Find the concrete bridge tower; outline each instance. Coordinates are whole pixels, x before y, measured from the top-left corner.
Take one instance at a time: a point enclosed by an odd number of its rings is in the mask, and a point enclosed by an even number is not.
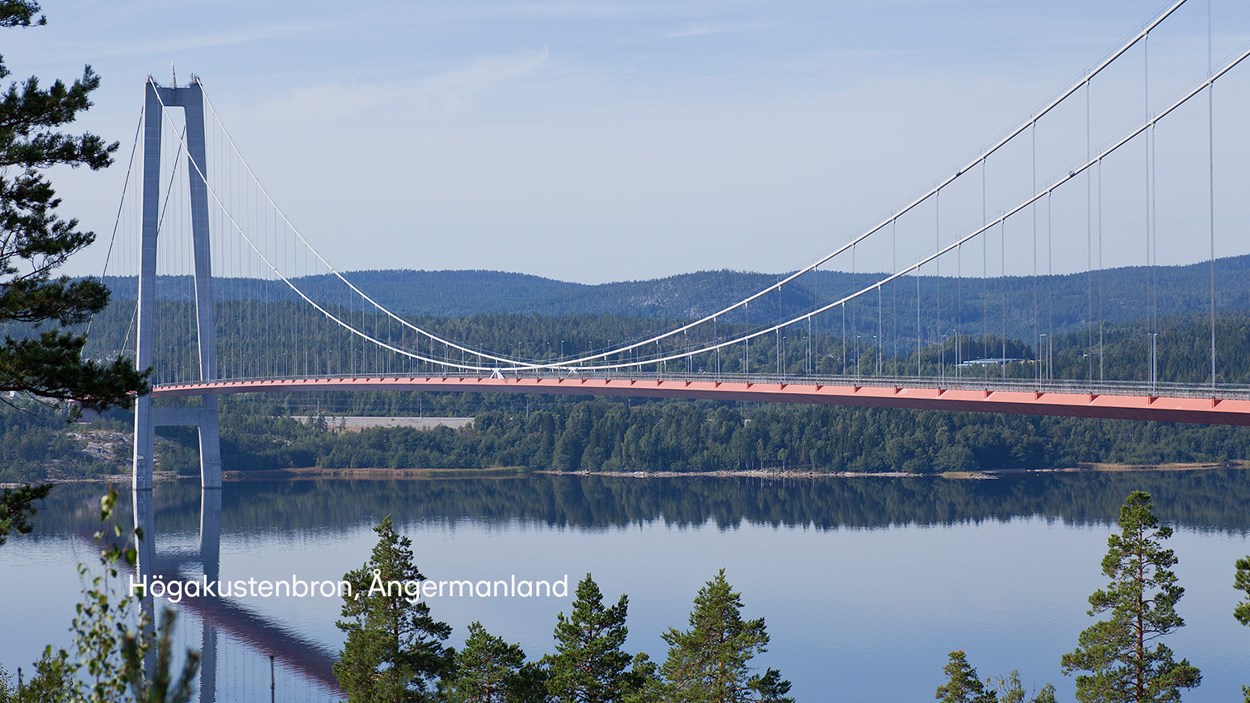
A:
[[[143,167],[142,216],[136,336],[136,367],[142,369],[151,368],[156,331],[156,279],[161,203],[161,139],[165,108],[182,107],[185,115],[191,219],[199,381],[210,381],[217,377],[214,307],[206,176],[207,172],[203,91],[197,77],[192,76],[189,86],[161,87],[150,76],[146,82],[142,161]],[[199,435],[202,488],[221,488],[221,464],[217,397],[203,394],[200,404],[181,407],[154,407],[150,395],[136,401],[133,465],[133,487],[137,490],[151,490],[154,464],[154,428],[167,425],[197,426]]]

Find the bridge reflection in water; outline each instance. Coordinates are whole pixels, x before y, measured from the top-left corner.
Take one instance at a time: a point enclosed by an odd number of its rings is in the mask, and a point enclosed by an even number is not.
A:
[[[198,690],[200,703],[216,703],[218,681],[219,631],[229,636],[226,641],[254,650],[253,662],[261,664],[266,657],[271,659],[262,677],[256,671],[247,671],[246,678],[255,681],[263,678],[265,687],[272,692],[274,664],[278,663],[304,681],[315,684],[328,697],[340,694],[332,669],[334,656],[322,645],[272,622],[244,605],[215,593],[182,598],[177,607],[201,622],[199,685]],[[138,545],[137,578],[151,581],[159,579],[166,583],[198,581],[217,584],[220,578],[222,492],[219,488],[201,490],[198,558],[187,558],[183,555],[159,553],[153,491],[136,490],[132,492],[134,524],[143,536]],[[151,622],[156,622],[157,604],[149,588],[140,606]],[[150,681],[155,665],[155,652],[150,652],[144,664]],[[183,619],[181,630],[189,624]]]

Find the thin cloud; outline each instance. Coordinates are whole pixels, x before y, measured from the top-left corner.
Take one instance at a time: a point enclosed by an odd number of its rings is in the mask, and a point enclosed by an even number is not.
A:
[[[548,63],[550,52],[545,46],[542,50],[521,52],[512,54],[479,57],[466,66],[453,69],[425,78],[421,83],[430,88],[449,88],[468,89],[477,92],[498,84],[535,73]]]
[[[681,29],[669,33],[667,37],[671,39],[689,38],[719,34],[730,31],[730,28],[723,24],[703,21],[705,22],[691,22]]]
[[[316,23],[296,24],[284,23],[217,33],[188,36],[145,42],[116,43],[102,44],[90,50],[90,55],[96,59],[113,58],[131,56],[145,56],[182,53],[194,49],[210,49],[234,46],[327,32],[342,26],[329,23]]]
[[[628,16],[633,12],[633,8],[624,4],[599,3],[593,4],[574,2],[538,2],[525,4],[507,3],[492,5],[481,5],[470,8],[461,7],[438,13],[443,19],[460,20],[501,19],[532,19],[537,18],[558,19],[589,19]]]
[[[285,94],[266,98],[250,109],[251,119],[272,122],[288,119],[291,114],[302,115],[304,121],[326,124],[351,121],[362,114],[399,111],[409,115],[458,113],[471,109],[498,88],[529,77],[551,66],[549,50],[545,47],[540,50],[498,55],[481,56],[463,64],[398,80],[316,84],[302,87]]]

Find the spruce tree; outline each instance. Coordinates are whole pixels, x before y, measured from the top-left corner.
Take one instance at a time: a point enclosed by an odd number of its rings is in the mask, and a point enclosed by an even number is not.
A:
[[[546,689],[554,703],[617,703],[635,686],[629,670],[631,658],[623,649],[628,632],[626,625],[628,597],[623,594],[614,606],[604,607],[602,593],[589,572],[578,586],[571,614],[566,617],[563,612],[558,615],[555,631],[556,651],[545,658],[549,673]]]
[[[1234,616],[1243,625],[1250,626],[1250,556],[1238,559],[1235,565],[1236,569],[1234,587],[1246,594],[1245,599],[1238,603],[1234,610]],[[1243,694],[1245,698],[1245,703],[1250,703],[1250,686],[1243,686]]]
[[[410,538],[399,536],[389,515],[373,529],[379,537],[369,560],[359,569],[348,572],[343,578],[352,588],[345,590],[340,622],[336,624],[347,636],[339,661],[334,664],[334,672],[350,703],[411,703],[434,700],[432,683],[451,668],[453,653],[441,644],[450,634],[449,626],[432,618],[427,604],[415,597],[407,585],[420,583],[425,578],[414,564]]]
[[[987,689],[985,685],[980,679],[975,668],[968,663],[966,653],[961,649],[949,653],[949,660],[943,671],[948,677],[947,682],[936,689],[935,698],[943,703],[995,703],[998,699],[995,691]]]
[[[683,703],[742,703],[752,701],[781,703],[794,701],[787,694],[791,686],[776,669],[768,669],[761,675],[752,675],[750,661],[758,654],[766,651],[769,640],[764,619],[743,620],[741,593],[733,592],[722,568],[698,593],[685,632],[672,627],[662,636],[669,645],[668,656],[661,670],[666,683],[666,700]]]
[[[1063,673],[1086,672],[1076,676],[1078,702],[1083,703],[1177,703],[1182,689],[1196,687],[1202,678],[1198,669],[1185,660],[1175,661],[1172,650],[1160,640],[1185,624],[1175,608],[1184,591],[1171,568],[1178,562],[1172,551],[1161,546],[1171,534],[1171,528],[1159,525],[1148,493],[1136,491],[1128,496],[1119,514],[1120,533],[1111,535],[1101,569],[1111,583],[1091,594],[1089,616],[1109,615],[1080,633],[1078,649],[1062,656]]]

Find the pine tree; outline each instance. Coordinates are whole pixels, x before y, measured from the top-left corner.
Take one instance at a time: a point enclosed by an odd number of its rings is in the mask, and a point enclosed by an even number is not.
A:
[[[0,547],[5,543],[9,534],[24,534],[30,532],[34,526],[29,522],[35,511],[34,502],[47,496],[52,488],[52,484],[45,484],[37,486],[21,486],[17,488],[0,491]]]
[[[659,674],[659,666],[645,653],[639,652],[634,658],[629,675],[628,689],[622,699],[622,703],[662,703],[666,701],[663,681]]]
[[[623,594],[615,605],[605,608],[600,590],[589,572],[578,586],[570,616],[559,613],[555,630],[556,652],[545,659],[549,672],[547,691],[555,703],[613,703],[622,701],[634,684],[629,671],[631,657],[622,649],[628,634],[626,623],[628,597]]]
[[[350,703],[409,703],[434,700],[430,684],[452,666],[452,653],[441,644],[450,634],[450,627],[431,618],[428,604],[415,597],[416,585],[425,579],[414,563],[410,539],[397,533],[388,515],[374,530],[379,537],[369,560],[359,569],[348,572],[344,578],[352,587],[344,592],[344,602],[337,626],[348,635],[334,672]]]
[[[1006,678],[998,677],[995,691],[1001,703],[1025,703],[1026,693],[1018,671],[1013,670]],[[1030,703],[1055,703],[1055,689],[1053,685],[1045,684],[1033,698],[1029,699]]]
[[[1250,556],[1238,559],[1235,565],[1236,569],[1234,587],[1246,594],[1246,598],[1237,605],[1234,611],[1234,616],[1241,624],[1250,626]],[[1245,703],[1250,703],[1250,686],[1243,686],[1243,694],[1245,698]]]
[[[683,632],[671,627],[662,637],[669,645],[668,656],[661,670],[666,683],[666,700],[684,703],[742,703],[752,701],[783,703],[794,701],[787,694],[791,686],[776,669],[767,669],[763,675],[751,675],[750,661],[758,654],[766,651],[769,640],[764,619],[743,620],[741,594],[733,591],[722,570],[698,592],[688,621],[690,629]]]
[[[480,622],[475,621],[468,626],[469,633],[463,648],[455,654],[455,672],[447,686],[447,700],[451,703],[510,703],[520,699],[525,654],[521,648],[487,632]]]
[[[108,166],[117,147],[88,132],[77,136],[58,131],[91,106],[89,95],[98,87],[100,78],[86,66],[82,78],[68,85],[57,79],[46,91],[35,76],[9,86],[0,95],[0,325],[15,323],[31,330],[31,334],[6,334],[0,344],[0,391],[16,391],[44,398],[80,401],[85,407],[100,408],[130,404],[131,394],[145,390],[147,374],[134,371],[132,363],[122,358],[103,362],[82,359],[83,336],[65,331],[65,327],[83,322],[106,306],[109,291],[97,281],[52,277],[53,271],[94,240],[94,233],[79,231],[77,221],[62,219],[56,212],[60,202],[43,171],[53,166],[86,166],[94,171]],[[29,489],[0,490],[0,545],[10,531],[24,532],[33,501],[43,496]],[[46,24],[36,0],[6,0],[0,3],[0,28],[25,28]],[[0,81],[11,74],[0,57]]]
[[[99,87],[100,78],[87,66],[81,78],[68,85],[58,79],[44,90],[35,76],[9,86],[0,96],[0,323],[52,326],[35,336],[6,336],[0,346],[0,391],[14,390],[46,398],[77,401],[94,408],[129,404],[131,394],[144,388],[145,375],[134,371],[132,363],[120,358],[105,363],[82,359],[83,336],[63,331],[66,326],[82,323],[106,306],[109,291],[99,282],[52,275],[70,256],[88,246],[96,237],[93,232],[79,230],[77,220],[61,218],[56,211],[60,202],[43,171],[54,166],[87,167],[95,171],[110,165],[117,143],[109,144],[95,134],[72,135],[58,131],[91,106],[90,94]],[[27,27],[45,24],[35,0],[10,0],[0,3],[0,27]],[[0,80],[11,74],[0,60]]]
[[[1077,676],[1077,700],[1081,703],[1177,703],[1180,699],[1180,689],[1196,687],[1202,679],[1199,670],[1184,659],[1178,662],[1161,638],[1185,624],[1175,607],[1184,592],[1171,568],[1178,562],[1172,551],[1161,545],[1171,534],[1171,528],[1159,525],[1148,493],[1136,491],[1128,496],[1117,519],[1122,532],[1111,535],[1101,569],[1111,583],[1090,595],[1090,617],[1108,613],[1108,619],[1096,622],[1080,634],[1078,648],[1062,657],[1063,672],[1088,671]]]
[[[936,689],[935,698],[943,703],[994,703],[998,700],[996,692],[988,689],[978,676],[976,669],[968,663],[966,653],[962,650],[949,652],[949,660],[943,671],[948,677],[947,682]]]

